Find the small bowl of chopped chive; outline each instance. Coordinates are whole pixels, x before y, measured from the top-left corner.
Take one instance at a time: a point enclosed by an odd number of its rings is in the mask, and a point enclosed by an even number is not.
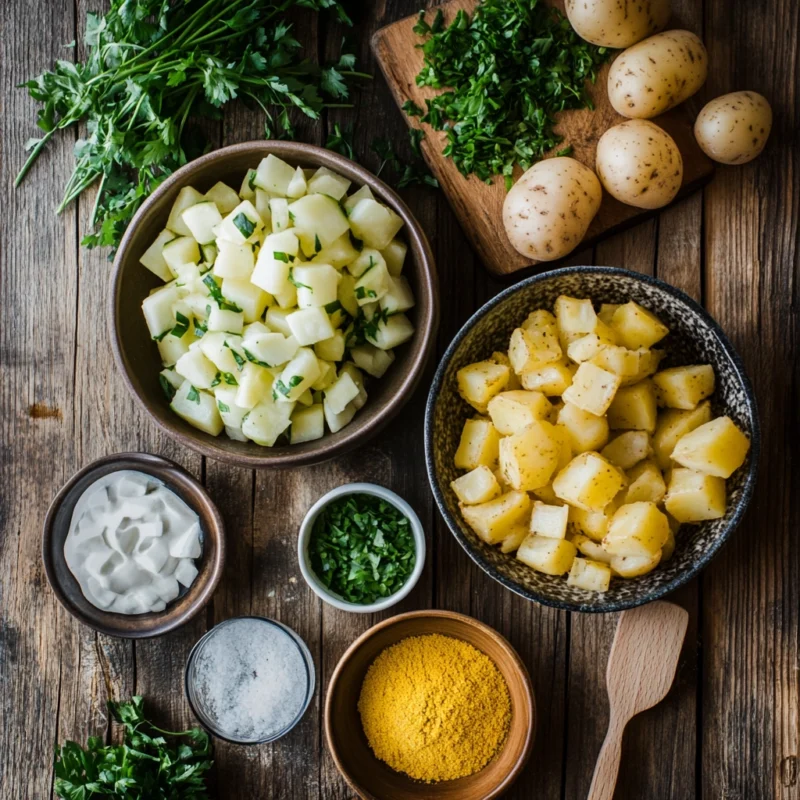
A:
[[[411,592],[423,571],[426,549],[425,536],[420,520],[409,504],[395,493],[383,487],[368,483],[354,483],[341,486],[325,494],[311,507],[301,525],[298,543],[298,554],[301,571],[306,582],[322,600],[339,609],[359,613],[369,613],[385,609],[398,603]]]

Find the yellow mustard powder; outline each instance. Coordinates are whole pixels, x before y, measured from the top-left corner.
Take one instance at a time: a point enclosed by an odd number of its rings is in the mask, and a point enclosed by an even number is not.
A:
[[[437,634],[404,639],[380,653],[368,670],[362,686],[358,706],[365,734],[375,756],[394,769],[420,781],[431,782],[450,780],[470,775],[480,770],[494,757],[505,741],[511,718],[511,704],[507,684],[495,664],[488,656],[464,641]]]

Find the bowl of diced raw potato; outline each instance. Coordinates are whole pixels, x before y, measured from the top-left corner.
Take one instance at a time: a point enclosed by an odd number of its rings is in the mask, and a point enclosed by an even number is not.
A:
[[[753,493],[759,452],[759,426],[753,392],[737,354],[717,323],[690,297],[656,278],[612,267],[570,267],[531,277],[495,296],[465,324],[444,355],[429,394],[425,426],[427,470],[437,503],[453,534],[475,562],[503,585],[536,602],[572,610],[598,612],[621,610],[654,600],[684,583],[706,565],[739,522]]]
[[[117,362],[129,389],[154,421],[179,442],[203,454],[248,467],[287,467],[320,462],[359,445],[379,430],[401,409],[418,383],[435,339],[438,303],[435,267],[426,236],[401,199],[379,179],[353,162],[322,148],[290,142],[265,141],[234,145],[203,156],[179,170],[157,188],[132,220],[116,256],[111,302],[111,336]]]

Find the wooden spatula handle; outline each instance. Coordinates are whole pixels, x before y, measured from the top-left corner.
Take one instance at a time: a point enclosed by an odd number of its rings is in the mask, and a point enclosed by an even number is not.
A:
[[[620,765],[622,738],[625,722],[612,718],[597,761],[587,800],[612,800],[615,790]]]

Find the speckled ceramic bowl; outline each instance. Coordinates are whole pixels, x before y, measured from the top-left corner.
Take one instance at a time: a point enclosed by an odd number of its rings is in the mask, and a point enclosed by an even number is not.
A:
[[[446,351],[435,376],[428,399],[425,424],[426,461],[431,486],[441,512],[456,538],[475,562],[492,577],[518,594],[543,604],[576,611],[597,612],[617,611],[655,600],[687,582],[707,564],[740,521],[752,496],[757,470],[760,439],[755,398],[738,355],[718,325],[696,302],[680,291],[652,277],[611,267],[570,267],[534,276],[498,294],[467,321]],[[486,358],[495,350],[506,350],[511,332],[531,311],[541,308],[552,309],[556,298],[562,294],[609,303],[637,302],[657,314],[672,331],[659,345],[668,351],[663,366],[703,363],[713,364],[717,381],[711,404],[716,415],[727,414],[751,437],[751,448],[745,464],[727,481],[728,507],[725,518],[680,528],[674,557],[646,576],[629,580],[614,579],[607,593],[593,593],[568,586],[565,578],[543,575],[480,540],[460,517],[457,499],[449,484],[461,473],[452,465],[464,421],[476,412],[457,395],[456,372],[463,366]]]

